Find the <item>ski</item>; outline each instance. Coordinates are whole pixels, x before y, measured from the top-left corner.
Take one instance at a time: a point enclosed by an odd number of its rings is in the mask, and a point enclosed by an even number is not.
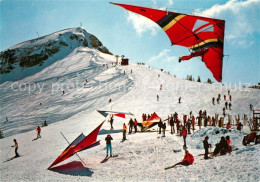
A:
[[[99,163],[104,163],[108,161],[109,158],[113,158],[118,157],[117,153],[116,155],[106,157]]]
[[[171,165],[173,166],[169,166],[165,168],[163,169],[166,170],[173,168],[179,164],[178,162],[177,164]]]

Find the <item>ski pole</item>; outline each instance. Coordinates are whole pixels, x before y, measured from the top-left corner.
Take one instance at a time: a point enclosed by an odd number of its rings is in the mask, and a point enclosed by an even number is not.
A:
[[[6,156],[6,160],[7,158],[7,157],[11,150],[11,147]]]

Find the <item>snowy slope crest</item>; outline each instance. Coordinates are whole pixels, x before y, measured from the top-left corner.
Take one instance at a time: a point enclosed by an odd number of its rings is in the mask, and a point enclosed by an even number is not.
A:
[[[96,49],[104,53],[111,54],[107,48],[93,35],[89,33],[84,29],[80,27],[74,28],[67,29],[60,31],[35,39],[23,42],[12,47],[0,53],[0,83],[7,81],[14,81],[19,80],[28,76],[35,74],[56,61],[61,59],[65,57],[71,53],[75,48],[80,47],[87,47]]]

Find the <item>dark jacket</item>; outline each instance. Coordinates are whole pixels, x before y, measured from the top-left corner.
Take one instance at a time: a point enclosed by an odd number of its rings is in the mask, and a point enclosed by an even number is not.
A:
[[[204,149],[208,149],[209,148],[209,144],[207,140],[205,139],[203,142]]]
[[[110,136],[111,137],[106,137],[105,140],[106,140],[106,144],[111,144],[111,140],[112,140],[114,139]]]

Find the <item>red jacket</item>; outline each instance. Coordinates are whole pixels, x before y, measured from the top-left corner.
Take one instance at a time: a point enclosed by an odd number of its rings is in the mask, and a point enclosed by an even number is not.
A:
[[[38,133],[41,132],[41,128],[39,126],[36,130]]]
[[[134,124],[135,125],[139,124],[138,123],[135,119]]]
[[[186,127],[184,130],[183,128],[182,135],[183,136],[187,137],[185,136],[187,136],[187,132]]]
[[[185,155],[183,161],[182,159],[182,163],[185,163],[186,160],[189,164],[192,164],[194,162],[194,158],[190,153]]]

